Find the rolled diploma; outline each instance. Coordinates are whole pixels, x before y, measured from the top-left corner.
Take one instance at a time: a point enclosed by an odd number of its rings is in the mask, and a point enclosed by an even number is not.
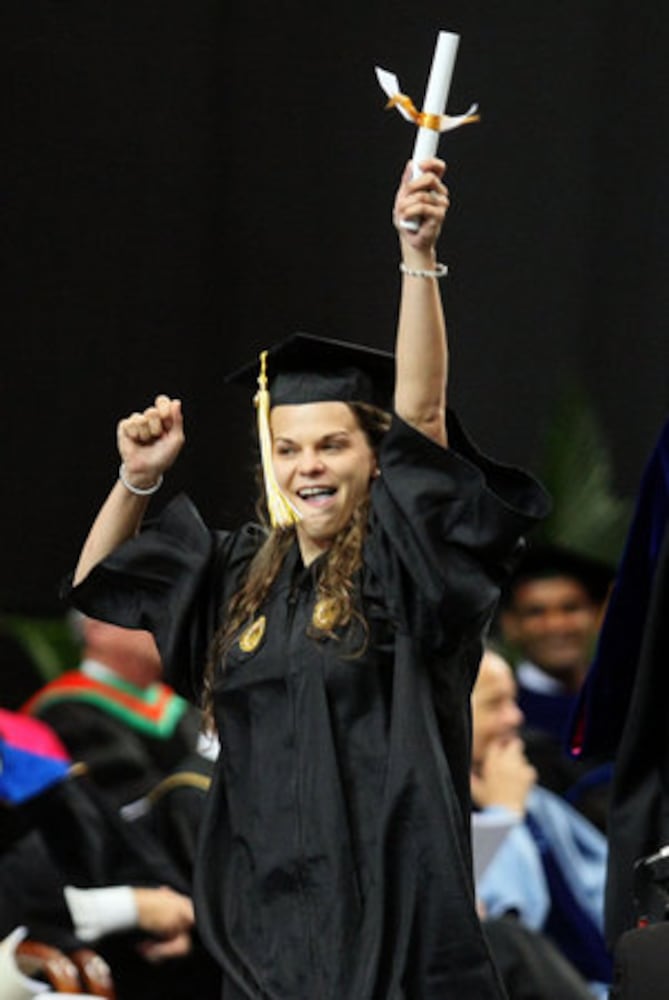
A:
[[[459,40],[458,34],[441,31],[438,36],[422,109],[426,114],[444,115],[454,67]],[[422,173],[416,164],[435,155],[438,147],[440,132],[419,126],[412,156],[414,177]]]

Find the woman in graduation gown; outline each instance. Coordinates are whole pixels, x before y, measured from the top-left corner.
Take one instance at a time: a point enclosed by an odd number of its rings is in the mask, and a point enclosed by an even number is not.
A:
[[[152,407],[119,422],[121,474],[87,538],[75,575],[74,602],[91,615],[154,631],[170,683],[186,695],[211,707],[222,747],[202,823],[194,889],[200,934],[222,967],[224,1000],[486,1000],[504,995],[480,930],[473,897],[469,845],[469,695],[481,653],[481,640],[523,532],[547,510],[546,495],[529,476],[480,456],[446,408],[447,349],[435,247],[449,202],[441,160],[426,161],[417,180],[406,169],[396,195],[393,215],[401,250],[402,289],[395,356],[298,334],[268,354],[269,395],[259,392],[261,448],[272,527],[246,525],[235,531],[210,531],[185,496],[172,501],[155,522],[139,530],[148,499],[183,446],[181,403],[160,395]],[[256,364],[238,374],[236,381],[255,384]],[[263,406],[271,406],[268,429],[262,422]]]

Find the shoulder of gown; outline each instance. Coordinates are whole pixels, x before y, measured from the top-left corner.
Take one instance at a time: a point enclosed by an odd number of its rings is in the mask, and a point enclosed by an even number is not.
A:
[[[155,636],[163,664],[166,679],[178,692],[196,703],[200,701],[203,672],[211,639],[219,624],[222,608],[235,588],[242,572],[265,537],[264,531],[259,525],[247,524],[236,531],[212,531],[204,523],[196,507],[186,495],[179,495],[154,519],[148,520],[140,533],[120,546],[98,565],[75,588],[66,580],[63,596],[84,613],[122,626],[149,630]]]
[[[481,454],[469,439],[455,415],[448,412],[449,447],[444,448],[396,416],[381,446],[379,459],[381,474],[372,487],[372,519],[379,545],[370,547],[371,557],[382,580],[398,574],[411,584],[408,588],[396,579],[392,589],[396,598],[406,605],[406,594],[413,600],[416,593],[443,616],[444,626],[477,621],[495,605],[501,584],[523,549],[523,534],[550,511],[550,502],[546,491],[532,476],[517,467],[501,464]],[[398,608],[400,620],[404,609]]]

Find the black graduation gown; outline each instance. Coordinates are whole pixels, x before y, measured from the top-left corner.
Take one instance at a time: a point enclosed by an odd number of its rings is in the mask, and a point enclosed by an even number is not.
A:
[[[123,820],[86,777],[68,778],[20,806],[26,823],[23,835],[11,847],[0,851],[0,940],[19,925],[27,926],[30,937],[69,952],[88,945],[77,938],[63,892],[66,884],[88,889],[113,885],[152,886],[169,885],[181,892],[189,892],[189,882],[180,877],[157,841]],[[136,946],[148,937],[144,931],[132,930],[107,935],[91,945],[109,961],[119,1000],[140,997],[144,1000],[219,1000],[221,974],[196,938],[190,954],[156,965],[141,958]]]
[[[87,764],[91,778],[109,798],[120,807],[146,794],[179,764],[184,756],[196,747],[201,721],[200,713],[188,711],[170,736],[162,739],[153,738],[134,730],[122,720],[117,720],[103,709],[73,701],[65,701],[40,713],[38,717],[49,723],[60,736],[74,759]]]
[[[381,476],[372,485],[370,519],[357,591],[369,634],[354,628],[347,638],[319,640],[309,637],[318,562],[304,570],[296,544],[290,552],[262,610],[267,628],[255,650],[245,653],[235,644],[214,683],[221,752],[205,812],[194,886],[200,932],[239,995],[257,1000],[484,1000],[503,996],[474,908],[469,843],[469,695],[481,653],[481,639],[522,532],[548,508],[545,493],[525,473],[492,463],[474,451],[454,424],[449,429],[451,448],[443,449],[396,418],[380,449]],[[91,615],[154,630],[172,685],[197,699],[207,647],[225,605],[263,537],[257,526],[226,534],[208,532],[187,499],[178,497],[163,513],[159,524],[117,550],[74,591],[74,601]]]
[[[195,749],[201,725],[201,714],[188,704],[176,722],[164,731],[142,725],[142,717],[128,709],[118,712],[118,690],[112,685],[98,683],[95,699],[88,700],[70,692],[59,677],[33,696],[23,710],[47,723],[59,736],[73,759],[86,764],[91,778],[118,808],[145,795],[179,764],[188,753]]]
[[[621,934],[635,925],[634,866],[639,859],[654,853],[669,843],[669,744],[667,720],[669,697],[669,419],[664,425],[644,471],[624,550],[588,677],[580,693],[580,704],[573,723],[571,741],[573,750],[587,759],[616,759],[609,818],[610,849],[607,876],[606,920],[607,939],[612,948]]]
[[[138,820],[139,824],[157,838],[165,848],[174,865],[190,885],[192,880],[197,852],[197,844],[207,792],[211,783],[214,765],[212,761],[195,752],[181,762],[180,766],[154,788],[145,799],[148,809]]]

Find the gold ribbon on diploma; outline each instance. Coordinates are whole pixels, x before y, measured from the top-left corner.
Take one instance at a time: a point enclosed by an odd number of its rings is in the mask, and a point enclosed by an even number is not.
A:
[[[396,107],[404,112],[406,117],[413,121],[419,127],[426,128],[438,132],[444,132],[468,123],[480,122],[480,115],[477,110],[477,106],[473,105],[464,115],[455,116],[430,114],[424,111],[418,111],[409,95],[399,92],[390,97],[385,107],[386,110]]]

